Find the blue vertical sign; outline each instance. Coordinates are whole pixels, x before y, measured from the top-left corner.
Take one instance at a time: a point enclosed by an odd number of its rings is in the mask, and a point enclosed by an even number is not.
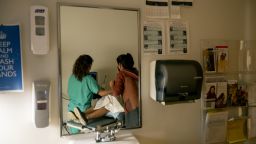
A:
[[[7,26],[1,25],[0,28],[0,91],[23,91],[23,87],[22,60],[21,53],[20,38],[20,34],[19,25],[13,25]]]

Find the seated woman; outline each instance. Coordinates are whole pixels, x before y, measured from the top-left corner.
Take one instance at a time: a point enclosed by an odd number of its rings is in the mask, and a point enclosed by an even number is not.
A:
[[[134,66],[134,61],[132,55],[129,53],[125,54],[122,54],[117,57],[118,71],[115,80],[110,82],[110,85],[112,89],[112,95],[115,96],[119,96],[123,99],[125,112],[125,127],[128,128],[132,128],[140,126],[139,121],[139,110],[138,81],[139,77],[138,76],[138,71]]]
[[[139,110],[138,83],[138,72],[134,65],[133,56],[132,58],[131,54],[127,53],[128,54],[123,54],[118,56],[117,59],[118,68],[118,72],[114,81],[110,81],[110,87],[112,88],[113,96],[118,97],[120,95],[124,102],[125,120],[125,127],[128,128],[132,128],[140,126],[139,121]],[[100,104],[98,104],[102,106],[97,106],[97,103],[95,108],[88,109],[85,113],[82,113],[79,109],[75,108],[74,110],[76,115],[79,119],[84,119],[85,122],[89,119],[97,118],[106,115],[110,114],[114,117],[116,117],[115,115],[122,111],[118,111],[118,113],[113,113],[114,111],[110,109],[108,109],[108,105]],[[106,99],[108,98],[104,98],[104,101],[102,98],[103,104]],[[110,96],[109,96],[112,100],[116,100]]]
[[[86,119],[82,118],[85,116],[80,115],[91,107],[91,103],[93,96],[93,94],[97,94],[101,96],[105,96],[113,92],[111,91],[113,90],[106,90],[100,89],[100,87],[95,79],[90,75],[89,74],[93,61],[93,59],[88,55],[80,55],[76,60],[73,66],[72,74],[70,76],[68,82],[68,94],[70,98],[69,104],[68,105],[68,109],[69,113],[68,115],[70,119],[74,119],[78,118],[79,122],[84,125],[86,125]],[[106,110],[102,110],[98,112],[102,112],[106,113]]]
[[[105,115],[110,116],[116,118],[118,118],[120,112],[124,111],[122,107],[119,102],[114,98],[116,97],[110,97],[112,96],[108,94],[111,94],[112,90],[106,90],[100,89],[100,87],[95,79],[90,75],[89,74],[92,65],[93,59],[88,55],[80,55],[73,66],[73,72],[71,76],[69,77],[68,86],[68,92],[70,99],[70,101],[68,105],[68,109],[69,113],[68,114],[69,120],[79,121],[82,125],[86,125],[88,120],[91,119],[101,117]],[[94,94],[96,94],[102,96],[107,96],[101,98],[94,109],[91,105],[92,99]],[[103,104],[107,102],[107,104],[103,105],[99,103],[100,102],[104,102]],[[105,100],[109,100],[108,102]]]

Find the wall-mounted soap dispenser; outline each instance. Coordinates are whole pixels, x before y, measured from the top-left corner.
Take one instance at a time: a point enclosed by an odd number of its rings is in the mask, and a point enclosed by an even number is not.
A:
[[[50,88],[50,82],[48,81],[34,81],[32,85],[32,102],[33,108],[32,106],[33,114],[33,121],[36,127],[39,128],[47,127],[49,124],[49,106]]]
[[[152,61],[150,65],[150,95],[152,99],[165,105],[165,104],[185,102],[189,101],[193,101],[197,99],[200,99],[203,79],[203,73],[201,65],[196,61],[192,60],[155,60],[157,61]]]
[[[48,8],[44,6],[40,6],[36,5],[35,6],[31,6],[31,17],[30,15],[31,22],[31,26],[30,24],[31,30],[31,49],[33,53],[34,54],[39,55],[43,55],[48,54],[49,50],[49,23]]]

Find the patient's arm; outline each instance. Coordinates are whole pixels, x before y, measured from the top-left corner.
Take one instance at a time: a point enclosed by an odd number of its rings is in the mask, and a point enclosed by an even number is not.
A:
[[[112,90],[99,90],[98,95],[102,96],[106,96],[107,95],[112,94]]]

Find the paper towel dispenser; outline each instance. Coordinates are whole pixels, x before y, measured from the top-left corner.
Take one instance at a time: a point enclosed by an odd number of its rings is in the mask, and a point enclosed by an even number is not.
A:
[[[158,102],[165,104],[166,102],[170,103],[174,103],[194,100],[199,99],[200,99],[203,79],[203,71],[201,66],[197,61],[191,60],[155,60],[157,61],[152,61],[150,65],[150,95],[152,99]]]

